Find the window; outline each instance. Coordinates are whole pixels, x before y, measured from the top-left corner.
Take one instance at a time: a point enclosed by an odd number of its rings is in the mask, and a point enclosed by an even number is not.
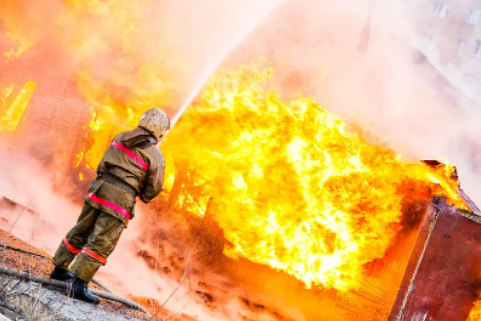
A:
[[[445,18],[448,16],[449,10],[449,6],[444,3],[440,2],[436,2],[434,8],[433,15],[440,18]]]
[[[481,58],[481,40],[476,40],[476,46],[474,54],[477,56],[480,56]]]
[[[460,40],[458,41],[457,56],[463,56],[463,55],[467,42],[463,40]]]
[[[466,18],[466,23],[472,24],[476,24],[478,21],[481,14],[481,9],[470,9]]]
[[[425,53],[429,52],[433,45],[435,41],[434,37],[430,35],[427,34],[423,36],[423,37],[421,45],[421,51]]]

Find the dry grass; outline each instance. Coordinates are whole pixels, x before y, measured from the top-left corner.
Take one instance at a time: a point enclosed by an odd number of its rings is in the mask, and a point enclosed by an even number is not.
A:
[[[9,311],[10,316],[16,319],[22,319],[36,321],[41,321],[54,320],[50,317],[54,314],[47,304],[42,303],[42,295],[44,295],[40,285],[17,278],[13,278],[5,276],[0,279],[0,306]]]

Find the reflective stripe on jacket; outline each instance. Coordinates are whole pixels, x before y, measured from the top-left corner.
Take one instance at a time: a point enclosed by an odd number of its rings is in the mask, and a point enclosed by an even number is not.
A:
[[[152,201],[163,190],[165,163],[163,156],[154,143],[152,145],[152,136],[148,131],[139,127],[131,131],[121,133],[115,137],[111,145],[107,150],[98,168],[98,172],[110,173],[133,187],[144,202]],[[134,209],[136,200],[134,196],[126,190],[113,184],[99,180],[93,180],[88,192],[88,196],[85,200],[88,204],[105,212],[115,216],[121,220],[127,225],[128,221],[134,217]]]

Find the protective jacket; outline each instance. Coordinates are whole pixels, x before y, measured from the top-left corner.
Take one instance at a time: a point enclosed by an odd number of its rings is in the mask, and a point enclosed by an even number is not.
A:
[[[107,150],[98,167],[99,177],[92,182],[88,192],[88,197],[84,200],[93,207],[118,218],[127,225],[129,220],[135,216],[134,209],[137,195],[143,202],[148,203],[158,196],[163,189],[165,166],[165,161],[163,156],[156,146],[157,140],[151,133],[141,126],[131,131],[121,133],[116,136]],[[120,184],[102,179],[103,173],[114,177]]]

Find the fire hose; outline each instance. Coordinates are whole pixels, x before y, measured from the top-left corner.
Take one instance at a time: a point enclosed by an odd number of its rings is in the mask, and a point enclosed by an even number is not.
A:
[[[19,279],[29,280],[34,282],[57,287],[67,289],[68,284],[60,281],[49,279],[39,276],[23,272],[0,265],[0,273],[6,274],[11,276],[21,278]],[[126,298],[113,294],[91,289],[90,292],[95,295],[99,297],[104,299],[121,303],[127,306],[141,311],[145,313],[149,316],[151,316],[149,312],[137,303]]]
[[[50,257],[40,254],[34,253],[21,249],[7,245],[5,245],[4,244],[3,249],[6,249],[22,253],[29,255],[47,259],[50,259]],[[101,288],[109,293],[113,294],[114,293],[110,290],[100,282],[94,278],[91,282],[97,285]]]

